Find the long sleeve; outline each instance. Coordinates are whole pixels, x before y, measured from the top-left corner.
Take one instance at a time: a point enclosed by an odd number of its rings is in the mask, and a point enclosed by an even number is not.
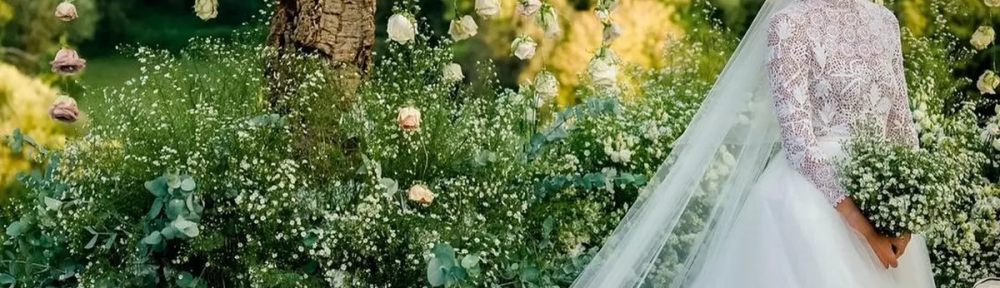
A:
[[[767,61],[767,70],[775,106],[779,120],[783,146],[788,158],[789,163],[814,184],[828,199],[835,206],[847,197],[837,177],[836,168],[826,160],[819,148],[812,121],[813,103],[809,96],[809,82],[811,75],[812,55],[808,45],[809,41],[805,29],[797,29],[795,20],[784,14],[777,14],[771,20],[769,29],[768,44],[770,55]]]
[[[909,106],[908,91],[903,64],[900,37],[896,34],[894,45],[895,52],[892,60],[893,70],[892,81],[895,88],[891,90],[890,95],[892,103],[888,117],[886,133],[889,138],[893,140],[898,144],[916,147],[919,145],[918,134],[913,121],[913,115]],[[893,22],[898,24],[893,17],[890,17]]]

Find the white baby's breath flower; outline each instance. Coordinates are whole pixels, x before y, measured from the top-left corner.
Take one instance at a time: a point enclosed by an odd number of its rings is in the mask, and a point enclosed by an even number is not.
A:
[[[394,14],[389,18],[387,26],[387,33],[390,39],[401,44],[406,44],[415,39],[416,33],[416,28],[414,24],[408,16],[401,14]]]
[[[469,15],[465,15],[459,19],[452,20],[450,24],[449,33],[454,40],[459,41],[467,39],[477,35],[478,31],[478,26],[473,18]]]
[[[528,36],[522,36],[517,38],[512,42],[511,47],[512,53],[518,58],[522,60],[526,60],[530,59],[535,55],[537,44],[533,39]]]
[[[500,0],[476,0],[475,5],[476,13],[485,18],[489,18],[497,15],[500,11]]]

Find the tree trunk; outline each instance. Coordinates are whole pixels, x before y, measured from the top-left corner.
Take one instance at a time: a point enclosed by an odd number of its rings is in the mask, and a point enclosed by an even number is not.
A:
[[[316,165],[329,165],[333,162],[327,156],[336,151],[350,153],[352,147],[343,147],[355,142],[342,134],[336,124],[337,113],[353,105],[356,91],[372,66],[372,53],[375,43],[375,20],[376,0],[276,0],[277,4],[271,22],[270,31],[267,41],[269,46],[276,48],[278,54],[269,64],[266,72],[269,85],[270,103],[275,112],[288,115],[291,108],[297,110],[294,130],[299,130],[296,145],[299,151]],[[310,66],[305,66],[308,72],[303,72],[303,67],[289,66],[303,64],[293,61],[282,61],[286,53],[299,53],[316,54],[334,65],[322,68],[331,91],[304,101],[289,98],[297,95],[295,90],[305,77],[304,73],[315,72]]]
[[[346,68],[353,68],[362,75],[366,74],[372,63],[372,50],[375,43],[375,18],[376,0],[278,0],[276,12],[271,20],[270,34],[268,38],[268,45],[287,51],[293,49],[309,53],[316,53],[338,64],[344,64]]]

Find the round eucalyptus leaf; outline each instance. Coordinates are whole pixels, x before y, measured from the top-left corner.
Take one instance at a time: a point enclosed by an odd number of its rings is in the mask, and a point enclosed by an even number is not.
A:
[[[190,192],[190,191],[194,191],[196,187],[196,184],[192,177],[188,176],[181,181],[180,186],[182,190]]]
[[[478,266],[480,259],[480,257],[478,253],[475,253],[464,256],[461,262],[461,266],[467,269],[469,269]]]
[[[175,219],[179,216],[184,215],[187,211],[187,209],[185,201],[178,199],[173,199],[168,203],[166,211],[169,219]]]
[[[180,287],[187,288],[194,287],[197,283],[196,278],[190,273],[186,271],[179,273],[177,277],[176,284]]]
[[[142,243],[149,245],[156,245],[162,242],[163,238],[160,232],[158,231],[154,231],[154,232],[147,236],[142,239]]]
[[[432,258],[428,263],[426,270],[428,282],[432,287],[436,287],[444,285],[446,281],[445,279],[446,275],[441,263],[438,258]]]

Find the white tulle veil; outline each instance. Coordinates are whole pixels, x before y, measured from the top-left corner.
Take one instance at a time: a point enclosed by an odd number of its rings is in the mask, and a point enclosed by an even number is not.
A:
[[[676,143],[666,162],[662,165],[609,239],[572,287],[614,288],[619,287],[688,287],[693,278],[703,272],[702,265],[719,241],[726,238],[757,178],[780,146],[779,126],[773,108],[766,72],[768,22],[772,15],[797,0],[767,0],[686,131]]]

